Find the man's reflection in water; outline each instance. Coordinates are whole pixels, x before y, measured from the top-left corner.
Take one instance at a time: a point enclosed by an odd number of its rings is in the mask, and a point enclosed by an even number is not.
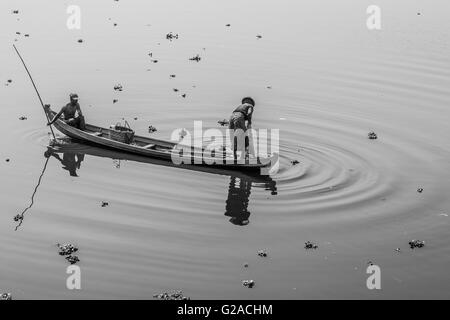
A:
[[[49,150],[45,152],[45,156],[48,157],[52,156],[58,160],[63,165],[63,169],[69,171],[70,176],[74,177],[78,177],[78,176],[75,170],[80,169],[81,163],[84,159],[85,154],[66,152],[63,153],[63,157],[61,160],[61,157],[56,153]]]
[[[231,176],[228,193],[228,197],[226,201],[226,209],[225,216],[231,217],[229,221],[236,225],[243,226],[248,224],[250,213],[248,210],[249,198],[251,193],[252,183],[263,184],[265,190],[270,190],[272,195],[277,195],[276,182],[269,177],[263,178],[254,178],[242,176]]]

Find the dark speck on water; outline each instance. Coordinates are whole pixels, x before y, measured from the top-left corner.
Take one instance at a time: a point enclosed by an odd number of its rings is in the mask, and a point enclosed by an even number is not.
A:
[[[109,205],[109,203],[104,201],[102,201],[101,207],[105,207]]]
[[[118,101],[118,99],[113,99],[113,104],[117,103]]]
[[[257,252],[258,256],[263,257],[267,257],[268,255],[266,250],[260,250]]]
[[[254,280],[243,280],[242,283],[243,286],[249,288],[253,288],[255,284]]]
[[[0,300],[12,300],[12,296],[11,293],[2,293],[0,296]]]
[[[60,244],[58,243],[57,245],[60,251],[59,250],[59,255],[63,255],[62,256],[66,255],[70,255],[73,253],[78,251],[78,248],[72,244],[68,243],[69,244]]]
[[[78,43],[83,43],[83,41],[84,40],[80,39],[79,38]]]
[[[317,249],[318,247],[318,245],[310,241],[306,241],[308,242],[305,242],[305,244],[304,248],[307,249]]]
[[[377,135],[376,133],[372,131],[373,132],[369,132],[368,134],[368,138],[372,140],[377,139]]]
[[[418,240],[414,240],[414,239],[410,241],[409,242],[410,248],[413,249],[417,248],[421,248],[425,246],[425,241]]]
[[[200,55],[198,53],[196,56],[189,58],[189,60],[199,62],[201,59]]]
[[[21,121],[26,120],[27,120],[27,117],[23,116],[22,116],[18,118],[20,119],[18,120],[23,120]]]
[[[298,160],[292,160],[291,163],[292,165],[296,165],[300,163]]]
[[[75,256],[70,255],[65,258],[70,264],[75,264],[81,260],[76,256]]]
[[[160,293],[161,294],[155,294],[153,297],[157,299],[164,300],[190,300],[190,298],[186,296],[184,296],[181,290],[176,290],[176,291]]]
[[[417,191],[419,193],[421,193],[425,190],[422,188],[418,188]]]
[[[178,39],[179,37],[179,35],[177,34],[175,34],[171,32],[170,31],[167,35],[166,33],[166,39],[167,39],[171,41],[174,39]]]
[[[149,133],[153,133],[157,131],[157,130],[154,126],[150,125],[148,129]]]

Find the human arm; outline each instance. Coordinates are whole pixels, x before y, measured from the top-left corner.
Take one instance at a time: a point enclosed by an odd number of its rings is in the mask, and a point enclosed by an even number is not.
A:
[[[250,129],[252,125],[252,119],[253,111],[253,107],[252,107],[248,109],[247,122],[248,122],[247,124],[247,128],[249,128]]]
[[[83,116],[80,105],[78,103],[77,105],[77,111],[79,116]]]
[[[61,116],[65,109],[64,108],[66,107],[62,107],[61,109],[50,122],[47,123],[47,125],[51,125]]]

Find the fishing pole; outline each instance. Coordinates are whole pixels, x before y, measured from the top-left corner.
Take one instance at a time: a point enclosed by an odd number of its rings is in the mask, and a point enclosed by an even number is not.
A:
[[[32,77],[23,59],[15,45],[13,45],[13,46],[23,65],[28,74],[34,88],[40,101],[42,107],[46,116],[48,124],[49,122],[50,124],[50,120],[45,108],[44,104],[42,100],[38,90]],[[52,125],[50,125],[50,129],[54,139],[55,141],[56,139],[55,135],[53,131]]]

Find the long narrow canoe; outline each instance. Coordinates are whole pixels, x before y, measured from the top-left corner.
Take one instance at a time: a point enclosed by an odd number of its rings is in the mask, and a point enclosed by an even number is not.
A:
[[[67,124],[63,121],[59,119],[54,122],[54,127],[67,136],[78,141],[120,151],[156,159],[160,159],[172,162],[172,156],[173,150],[177,147],[176,143],[169,141],[134,135],[134,141],[129,144],[114,140],[110,138],[110,129],[87,124],[85,130],[80,130]],[[225,169],[247,171],[254,171],[271,165],[271,158],[259,158],[243,163],[232,161],[231,156],[212,164],[215,159],[202,156],[202,150],[193,150],[192,159],[191,163],[185,163],[182,165],[208,166]],[[49,108],[45,108],[50,119],[52,119],[56,113]]]

